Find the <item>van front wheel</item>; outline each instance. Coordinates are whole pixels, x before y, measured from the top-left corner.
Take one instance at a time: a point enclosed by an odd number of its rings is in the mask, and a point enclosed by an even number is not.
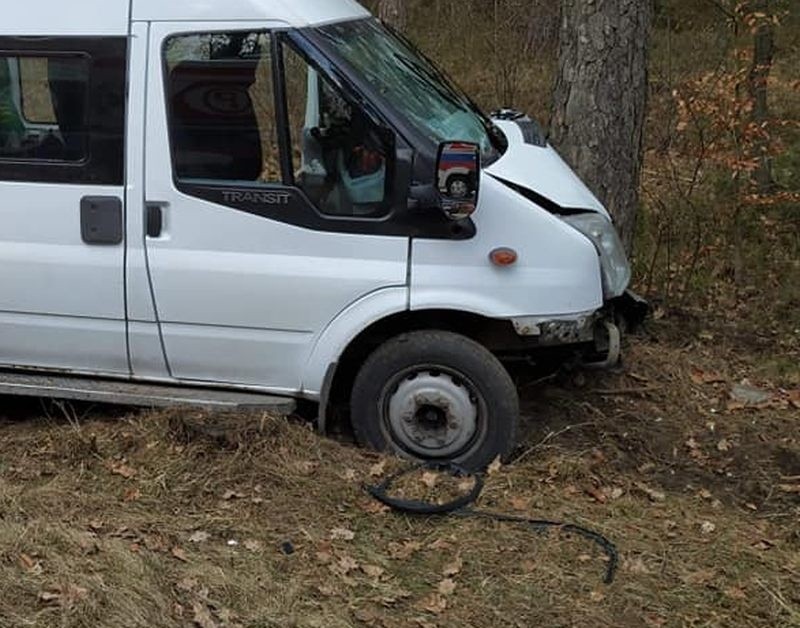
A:
[[[506,457],[513,448],[519,416],[518,393],[508,373],[496,357],[481,345],[461,335],[439,331],[421,331],[399,336],[380,346],[367,360],[356,377],[351,398],[352,423],[356,437],[361,445],[419,460],[454,463],[470,470],[483,469],[498,456]]]

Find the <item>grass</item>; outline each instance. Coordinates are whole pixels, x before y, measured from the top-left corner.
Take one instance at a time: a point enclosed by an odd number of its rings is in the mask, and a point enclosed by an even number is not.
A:
[[[613,539],[622,552],[621,570],[613,586],[602,586],[603,558],[592,544],[556,533],[538,535],[504,524],[460,518],[412,518],[385,512],[366,496],[361,486],[399,463],[318,436],[305,426],[261,415],[208,417],[193,412],[122,414],[98,410],[82,421],[42,417],[34,405],[7,409],[0,442],[0,627],[301,626],[795,626],[800,625],[800,501],[782,488],[800,475],[800,433],[796,410],[782,402],[759,408],[727,410],[728,386],[747,377],[782,399],[779,383],[759,379],[760,365],[743,354],[727,354],[727,334],[707,322],[695,325],[676,316],[658,323],[629,348],[627,368],[615,374],[580,374],[556,384],[525,384],[524,457],[490,476],[480,506],[500,511],[563,519],[594,527]],[[226,428],[223,439],[203,427],[221,422]],[[705,384],[696,373],[714,373]]]

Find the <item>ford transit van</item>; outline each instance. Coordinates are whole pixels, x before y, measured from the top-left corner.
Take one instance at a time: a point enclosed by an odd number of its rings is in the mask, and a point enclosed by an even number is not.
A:
[[[448,461],[478,468],[513,449],[519,414],[518,393],[505,365],[510,360],[579,359],[609,366],[619,359],[621,317],[643,307],[627,290],[631,270],[607,210],[552,149],[536,122],[511,110],[486,115],[417,49],[351,0],[29,0],[4,8],[0,39],[0,392],[154,405],[184,403],[226,407],[259,406],[290,410],[293,398],[318,404],[321,429],[335,410],[345,411],[361,444],[418,459]]]

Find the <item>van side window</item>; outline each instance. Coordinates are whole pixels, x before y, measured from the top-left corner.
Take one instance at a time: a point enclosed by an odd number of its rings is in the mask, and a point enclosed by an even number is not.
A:
[[[84,56],[58,56],[49,57],[0,57],[0,158],[20,160],[39,160],[77,162],[86,159],[88,131],[87,117],[90,70],[89,60]]]
[[[84,185],[122,185],[124,181],[125,147],[125,126],[128,40],[124,37],[34,37],[0,36],[0,181]]]
[[[360,108],[349,103],[339,89],[289,46],[283,46],[287,105],[291,133],[292,161],[295,184],[306,194],[322,213],[333,216],[356,217],[384,217],[391,209],[387,193],[387,174],[391,150],[374,122]]]
[[[265,33],[232,32],[224,33],[183,35],[169,39],[166,44],[167,100],[174,175],[178,181],[203,180],[221,182],[251,182],[276,183],[282,181],[275,114],[270,37]]]

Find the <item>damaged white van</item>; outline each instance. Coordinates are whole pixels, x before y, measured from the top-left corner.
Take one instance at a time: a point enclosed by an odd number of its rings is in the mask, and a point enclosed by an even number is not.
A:
[[[336,408],[345,408],[361,444],[417,458],[479,467],[512,450],[519,413],[516,387],[503,364],[507,359],[577,358],[611,365],[619,357],[619,317],[643,307],[628,291],[630,268],[606,210],[550,147],[534,122],[510,111],[487,117],[408,42],[387,29],[353,0],[80,0],[28,0],[5,8],[0,36],[0,392],[151,405],[194,403],[207,406],[292,408],[293,399],[319,404],[320,426]]]

